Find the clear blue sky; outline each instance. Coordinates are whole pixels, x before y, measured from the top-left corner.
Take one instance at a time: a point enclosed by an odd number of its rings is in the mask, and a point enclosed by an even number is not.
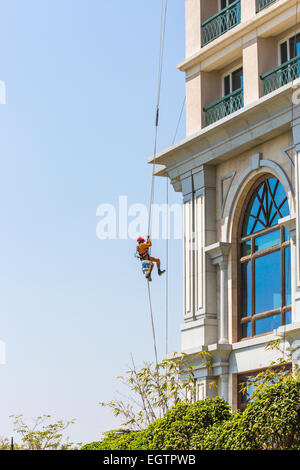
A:
[[[161,0],[11,0],[1,4],[0,51],[0,79],[6,82],[8,104],[0,106],[0,148],[1,154],[0,189],[1,234],[0,253],[0,337],[7,345],[7,364],[0,367],[0,435],[11,436],[10,414],[23,413],[27,419],[46,412],[63,419],[77,418],[77,423],[68,431],[72,440],[85,442],[99,438],[102,431],[117,427],[119,422],[97,404],[115,396],[118,386],[115,378],[126,370],[132,352],[138,365],[154,358],[146,286],[134,256],[135,244],[132,240],[100,241],[96,236],[96,210],[100,203],[116,203],[120,195],[127,195],[130,203],[148,203],[150,195],[151,167],[146,163],[153,150],[154,123]],[[184,95],[184,75],[175,68],[184,58],[184,0],[171,0],[169,4],[159,138],[159,149],[168,146],[172,141]],[[180,327],[182,320],[182,250],[180,241],[172,241],[170,248],[170,350],[180,350]],[[165,320],[165,281],[154,276],[153,301],[160,357],[164,354]],[[164,179],[157,179],[155,202],[164,202],[166,185]],[[165,259],[165,242],[157,241],[152,252]],[[181,202],[181,196],[170,189],[170,202]],[[179,130],[178,139],[184,137],[184,121]]]

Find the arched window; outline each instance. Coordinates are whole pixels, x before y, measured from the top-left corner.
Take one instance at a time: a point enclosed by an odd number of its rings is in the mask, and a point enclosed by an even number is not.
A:
[[[240,337],[245,338],[267,333],[280,326],[291,323],[291,258],[289,234],[285,228],[278,225],[278,220],[289,215],[289,206],[285,191],[279,180],[271,176],[265,176],[258,184],[251,194],[247,204],[240,232],[239,254],[240,276]]]

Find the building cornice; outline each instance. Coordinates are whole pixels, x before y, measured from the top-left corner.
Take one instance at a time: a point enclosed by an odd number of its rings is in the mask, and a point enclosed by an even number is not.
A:
[[[293,105],[292,98],[295,87],[300,85],[300,78],[293,83],[290,83],[253,103],[188,137],[176,144],[166,149],[149,159],[149,163],[159,165],[155,173],[159,176],[168,176],[173,180],[186,173],[202,165],[216,165],[282,134],[290,130],[292,120],[300,117],[300,106]]]

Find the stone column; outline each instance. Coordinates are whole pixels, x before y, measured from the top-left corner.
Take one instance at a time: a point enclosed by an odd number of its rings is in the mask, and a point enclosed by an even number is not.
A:
[[[241,21],[244,22],[248,21],[252,19],[256,16],[257,6],[257,0],[249,0],[245,1],[242,1],[241,4]]]
[[[299,242],[300,234],[300,175],[300,166],[299,162],[300,154],[300,106],[296,106],[294,109],[294,120],[292,123],[293,138],[294,142],[295,162],[295,188],[296,210],[296,245],[295,249],[296,267],[296,287],[299,292],[300,289],[300,277],[299,273],[300,267],[300,246]]]
[[[216,271],[209,259],[205,256],[204,249],[206,245],[215,242],[216,238],[216,176],[214,167],[204,165],[197,169],[181,175],[181,181],[184,204],[185,221],[184,228],[184,261],[185,283],[184,287],[185,297],[185,324],[182,328],[182,350],[184,351],[205,345],[217,343],[217,315],[216,296],[210,296],[211,289],[215,289],[216,283]]]
[[[228,255],[232,244],[226,243],[217,243],[210,246],[205,249],[206,253],[210,256],[211,261],[213,265],[218,265],[220,269],[220,326],[219,330],[220,334],[219,339],[219,344],[229,344],[228,319],[228,281],[227,277],[228,263]],[[210,295],[216,295],[216,291],[212,291]]]
[[[227,373],[225,373],[220,376],[220,396],[222,396],[223,397],[225,401],[229,402],[229,374]]]

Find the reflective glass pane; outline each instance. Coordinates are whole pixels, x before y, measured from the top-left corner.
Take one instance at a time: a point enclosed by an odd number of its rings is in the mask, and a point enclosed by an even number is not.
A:
[[[255,313],[260,313],[274,309],[281,308],[281,256],[280,251],[276,251],[276,252],[266,255],[255,260]]]
[[[279,185],[278,183],[276,191],[274,198],[275,204],[276,204],[278,208],[286,198],[286,194],[284,189],[281,183],[279,181]]]
[[[243,231],[242,235],[245,236],[259,231],[265,228],[277,225],[279,218],[289,216],[289,207],[284,188],[277,178],[269,178],[259,185],[257,189],[255,190],[249,203],[246,212],[243,227]]]
[[[268,225],[273,226],[274,226],[278,224],[279,219],[281,218],[280,213],[279,215],[277,211],[274,211],[274,217],[270,218],[270,224]]]
[[[244,387],[250,387],[246,389],[248,390],[244,390],[243,391],[241,395],[241,401],[244,405],[245,404],[249,403],[251,397],[254,391],[254,387],[252,383],[252,381],[245,377],[242,383],[241,382],[241,387],[244,389]]]
[[[280,48],[281,50],[281,64],[285,63],[288,59],[288,53],[287,46],[287,42],[283,42],[285,43],[282,43]]]
[[[242,324],[242,337],[245,338],[250,337],[252,336],[251,331],[251,322],[246,323]]]
[[[300,39],[300,37],[298,33],[297,36],[293,36],[289,41],[290,53],[290,59],[291,59],[297,56],[298,54],[299,47],[298,46]]]
[[[280,209],[280,211],[282,218],[288,216],[290,212],[289,209],[288,201],[286,201],[282,206]]]
[[[287,325],[292,323],[291,312],[292,311],[287,311],[285,315],[285,324]]]
[[[280,234],[280,230],[277,230],[262,236],[255,239],[255,249],[254,247],[255,252],[257,252],[277,245],[281,243]]]
[[[267,333],[272,331],[280,326],[281,326],[281,316],[282,315],[279,314],[258,320],[255,323],[255,334],[257,335]]]
[[[229,75],[224,78],[224,94],[225,96],[229,94],[230,94],[231,90],[230,89],[230,77]]]
[[[251,254],[251,240],[248,241],[242,244],[242,248],[241,252],[242,250],[241,256],[244,257],[242,256],[247,256]]]
[[[273,196],[276,188],[279,183],[277,179],[275,178],[269,178],[268,181],[272,196]]]
[[[252,315],[251,314],[251,262],[249,261],[247,262],[242,264],[242,315],[243,317]]]
[[[285,255],[285,305],[287,306],[291,305],[291,252],[290,247],[288,247],[284,249]]]
[[[232,73],[232,92],[241,88],[241,78],[243,75],[243,68],[240,68]]]
[[[290,239],[290,235],[289,231],[284,228],[284,241],[289,241]]]

